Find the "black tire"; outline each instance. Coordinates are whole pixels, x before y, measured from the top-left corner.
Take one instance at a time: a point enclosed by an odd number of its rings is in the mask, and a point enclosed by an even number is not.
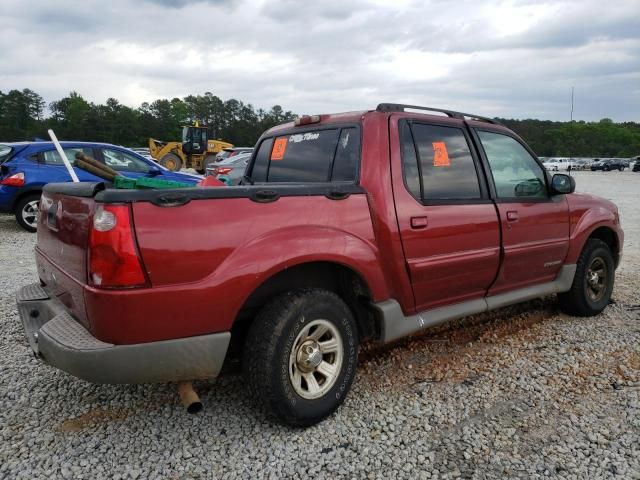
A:
[[[619,171],[622,171],[620,172],[624,171],[625,166],[624,168],[624,166],[620,166],[619,169]]]
[[[204,159],[203,164],[203,173],[206,173],[206,169],[209,167],[213,166],[216,162],[216,155],[209,155]]]
[[[560,307],[564,312],[572,315],[585,317],[600,314],[609,303],[613,288],[615,273],[615,265],[611,250],[607,244],[597,239],[588,239],[577,263],[575,275],[571,289],[567,292],[558,294]],[[599,278],[596,286],[588,280],[595,273],[599,272],[599,267],[603,267],[602,286]],[[596,296],[595,289],[600,289]]]
[[[316,424],[334,412],[343,402],[352,384],[357,366],[358,348],[357,328],[350,309],[340,297],[329,291],[318,289],[301,289],[283,294],[266,305],[252,323],[245,342],[243,358],[243,372],[253,396],[267,411],[279,421],[290,426],[304,427]],[[318,322],[327,322],[333,328],[318,337],[318,353],[314,356],[300,357],[311,350],[303,350],[313,344],[313,335],[319,331],[320,326],[313,326]],[[293,387],[297,372],[297,379],[311,375],[315,378],[315,386],[327,390],[316,398],[305,398],[300,392],[307,386],[307,395],[311,395],[312,385],[304,380]],[[317,362],[319,354],[321,364],[338,365],[331,381],[308,362]],[[323,353],[320,344],[329,344],[332,338],[330,334],[335,335],[334,353]],[[299,370],[301,365],[315,369],[309,373]],[[341,362],[337,360],[339,353],[343,356]]]
[[[603,171],[610,171],[610,167],[607,165],[606,164],[603,168]]]
[[[33,194],[28,194],[20,198],[15,205],[14,212],[17,223],[25,230],[29,232],[36,232],[37,228],[37,209],[39,206],[39,202],[41,193],[31,193]],[[34,205],[36,209],[35,215],[31,215],[33,212]]]
[[[177,171],[181,170],[182,166],[182,161],[179,156],[173,153],[168,153],[161,158],[159,162],[160,164],[171,171]]]

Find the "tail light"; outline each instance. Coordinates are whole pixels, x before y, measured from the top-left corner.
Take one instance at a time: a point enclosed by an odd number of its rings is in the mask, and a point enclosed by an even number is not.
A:
[[[137,247],[131,220],[130,209],[129,205],[99,205],[96,209],[90,234],[88,256],[88,271],[89,283],[95,287],[106,288],[129,288],[147,286],[149,285]]]
[[[218,167],[217,170],[216,175],[225,175],[232,171],[234,169],[230,167]]]
[[[294,120],[294,126],[300,126],[318,123],[322,120],[321,119],[320,115],[314,115],[310,116],[308,115],[304,115],[300,117],[299,117]]]
[[[25,184],[25,176],[23,172],[19,172],[4,179],[0,181],[0,185],[5,185],[9,186],[20,187]]]

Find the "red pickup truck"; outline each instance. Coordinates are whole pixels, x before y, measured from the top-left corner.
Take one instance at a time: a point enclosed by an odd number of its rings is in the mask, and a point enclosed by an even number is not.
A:
[[[51,184],[45,187],[40,206],[36,257],[40,282],[20,289],[16,299],[30,347],[44,362],[90,382],[123,383],[179,381],[217,377],[226,358],[239,353],[250,390],[278,420],[295,426],[311,425],[325,418],[343,402],[356,373],[358,345],[366,339],[387,343],[441,322],[556,293],[563,311],[580,316],[596,315],[608,305],[624,238],[615,204],[591,195],[574,193],[575,179],[562,173],[551,176],[521,138],[494,120],[453,111],[383,103],[376,110],[304,117],[270,129],[260,138],[241,186],[164,190],[118,190],[101,183]]]

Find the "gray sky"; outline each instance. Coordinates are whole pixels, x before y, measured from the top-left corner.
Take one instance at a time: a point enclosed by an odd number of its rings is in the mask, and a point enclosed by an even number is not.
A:
[[[0,0],[0,90],[31,88],[52,102],[74,89],[91,101],[102,103],[111,96],[134,108],[144,101],[210,92],[224,99],[235,98],[265,109],[277,103],[289,110],[307,114],[373,108],[379,102],[402,102],[456,109],[491,116],[564,120],[569,119],[571,85],[575,85],[575,119],[596,120],[607,116],[617,121],[640,121],[640,0],[502,1],[318,0],[314,1],[184,0],[55,0]]]

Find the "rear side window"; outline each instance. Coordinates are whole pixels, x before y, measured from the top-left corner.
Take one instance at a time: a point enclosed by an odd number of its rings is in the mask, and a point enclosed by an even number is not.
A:
[[[43,162],[48,165],[58,165],[63,166],[64,164],[62,159],[58,153],[56,149],[43,152]],[[70,163],[72,163],[75,161],[75,157],[76,153],[80,152],[85,154],[89,156],[93,156],[93,152],[91,148],[64,148],[63,150]]]
[[[481,199],[481,192],[476,167],[464,132],[461,128],[414,123],[409,127],[414,140],[411,144],[409,132],[402,132],[402,144],[405,182],[410,192],[415,195],[416,190],[416,170],[420,171],[417,180],[421,183],[422,201]],[[413,155],[417,156],[417,169],[413,165]],[[411,153],[412,148],[416,149]]]
[[[258,150],[251,175],[254,181],[259,182],[286,183],[305,183],[339,181],[347,181],[352,182],[356,180],[360,148],[359,132],[355,127],[311,131],[280,136],[264,140]]]
[[[4,163],[9,157],[13,149],[9,146],[0,144],[0,164]]]

